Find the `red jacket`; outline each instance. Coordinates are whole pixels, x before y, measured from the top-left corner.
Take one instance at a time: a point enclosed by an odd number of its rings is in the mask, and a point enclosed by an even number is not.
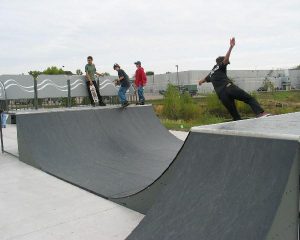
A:
[[[141,86],[145,86],[147,82],[147,78],[143,68],[141,67],[140,67],[136,70],[135,77],[135,84],[137,87]]]

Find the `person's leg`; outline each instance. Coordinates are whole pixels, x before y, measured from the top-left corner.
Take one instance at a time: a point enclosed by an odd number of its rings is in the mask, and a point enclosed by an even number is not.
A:
[[[226,108],[232,117],[234,121],[241,120],[241,118],[237,110],[234,99],[229,96],[226,91],[227,90],[223,90],[223,94],[222,92],[219,96],[220,100],[222,103]]]
[[[260,105],[256,100],[256,99],[246,92],[238,87],[234,85],[231,85],[231,86],[227,88],[227,91],[231,97],[240,101],[242,101],[249,105],[254,113],[257,115],[258,115],[264,112],[264,111]]]
[[[120,102],[122,105],[127,102],[126,95],[127,88],[125,87],[123,87],[121,86],[118,93],[119,98]]]
[[[137,90],[139,101],[140,102],[142,97],[140,87],[138,87]]]
[[[145,102],[144,93],[144,88],[141,86],[139,86],[138,89],[139,102],[143,104]]]
[[[94,106],[95,104],[90,90],[90,86],[89,81],[86,81],[86,84],[89,98],[92,105]]]

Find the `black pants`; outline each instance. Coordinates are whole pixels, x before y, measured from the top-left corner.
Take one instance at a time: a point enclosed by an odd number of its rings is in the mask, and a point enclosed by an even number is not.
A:
[[[90,82],[88,81],[86,81],[87,88],[90,101],[93,106],[95,103],[92,96],[90,89]],[[103,102],[102,96],[100,94],[99,89],[97,85],[96,81],[93,81],[93,84],[95,87],[99,101],[99,103]]]
[[[262,108],[256,100],[256,99],[246,92],[235,85],[231,83],[231,85],[226,87],[218,94],[221,101],[233,118],[234,121],[238,120],[242,120],[238,112],[235,104],[235,100],[243,101],[244,103],[248,104],[256,115],[257,115],[264,112]]]

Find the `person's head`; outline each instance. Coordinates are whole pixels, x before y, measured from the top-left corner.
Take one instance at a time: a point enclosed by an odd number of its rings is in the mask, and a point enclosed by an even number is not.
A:
[[[92,56],[88,56],[87,59],[88,64],[92,64],[93,60],[93,57]]]
[[[220,56],[216,58],[216,63],[218,64],[222,63],[225,58],[224,56]]]
[[[138,61],[133,64],[135,64],[137,68],[141,67],[141,63],[142,62]]]
[[[220,57],[216,58],[216,63],[219,65],[220,64],[224,61],[225,57],[226,56],[218,56]],[[231,62],[227,63],[230,64],[230,63]]]
[[[116,63],[113,65],[113,69],[117,71],[120,69],[120,65]]]

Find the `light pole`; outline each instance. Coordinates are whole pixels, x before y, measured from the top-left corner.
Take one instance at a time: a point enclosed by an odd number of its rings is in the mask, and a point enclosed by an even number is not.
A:
[[[177,84],[179,87],[179,76],[178,69],[178,65],[175,65],[175,66],[177,69]]]

